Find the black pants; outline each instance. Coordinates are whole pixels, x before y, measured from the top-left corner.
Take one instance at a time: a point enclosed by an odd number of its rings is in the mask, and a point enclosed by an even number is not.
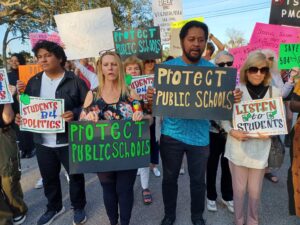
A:
[[[157,141],[156,142],[155,125],[155,117],[153,117],[153,123],[150,127],[150,143],[151,147],[150,158],[150,162],[153,164],[158,165],[159,163],[159,145]]]
[[[103,198],[106,211],[110,221],[111,225],[116,225],[118,222],[119,213],[118,212],[118,208],[120,208],[120,219],[121,225],[129,225],[132,211],[134,198],[133,187],[135,182],[137,170],[135,168],[134,170],[130,170],[110,172],[103,172],[97,174],[102,186],[103,190]]]
[[[206,183],[207,181],[207,199],[215,201],[217,198],[216,183],[216,179],[218,167],[219,162],[221,157],[221,188],[222,198],[226,201],[233,201],[233,193],[231,175],[229,167],[228,159],[224,157],[226,139],[221,136],[221,134],[217,133],[210,132],[210,153],[207,164]]]
[[[209,154],[209,146],[197,146],[189,145],[174,139],[165,135],[161,135],[161,144],[160,148],[163,170],[162,192],[165,212],[165,216],[174,219],[176,218],[176,210],[177,200],[178,186],[177,182],[182,161],[184,153],[186,153],[188,168],[190,179],[191,209],[191,215],[192,221],[198,220],[203,218],[202,215],[204,211],[206,186],[205,183],[205,174],[208,156]]]
[[[68,146],[64,147],[51,148],[41,145],[36,145],[37,153],[37,158],[39,167],[43,181],[45,195],[48,201],[47,208],[49,210],[60,210],[62,207],[62,195],[61,188],[60,177],[61,163],[69,174],[69,165]],[[86,206],[85,185],[84,174],[76,174],[74,175],[69,175],[70,179],[69,185],[69,189],[71,204],[74,209],[82,209]]]

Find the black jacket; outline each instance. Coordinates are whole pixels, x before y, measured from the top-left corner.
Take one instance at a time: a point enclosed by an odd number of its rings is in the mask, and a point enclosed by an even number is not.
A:
[[[72,111],[74,115],[74,120],[78,120],[86,95],[89,90],[84,81],[77,77],[76,77],[74,73],[70,71],[65,71],[65,75],[58,86],[54,97],[64,99],[64,103],[65,111]],[[40,72],[31,78],[28,83],[25,90],[25,94],[36,97],[40,97],[42,76],[43,72]],[[66,133],[57,133],[57,139],[56,144],[63,144],[68,143],[68,127],[66,124]],[[42,138],[40,133],[34,133],[34,142],[37,144],[42,144]]]

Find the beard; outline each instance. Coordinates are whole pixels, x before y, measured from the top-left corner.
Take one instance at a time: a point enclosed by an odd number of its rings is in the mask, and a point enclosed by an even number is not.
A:
[[[188,53],[184,48],[183,50],[183,54],[187,57],[187,59],[194,63],[198,62],[201,58],[203,51],[202,53],[201,49],[198,50],[199,54],[196,56],[192,56],[189,51]]]

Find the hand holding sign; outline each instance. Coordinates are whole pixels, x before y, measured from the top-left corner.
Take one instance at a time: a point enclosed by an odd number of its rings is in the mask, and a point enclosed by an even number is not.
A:
[[[74,115],[72,111],[67,111],[60,116],[67,122],[73,121],[74,117]]]
[[[236,139],[240,141],[246,141],[250,138],[252,137],[248,135],[249,133],[245,131],[237,130],[233,129],[231,130],[230,130],[229,134]]]

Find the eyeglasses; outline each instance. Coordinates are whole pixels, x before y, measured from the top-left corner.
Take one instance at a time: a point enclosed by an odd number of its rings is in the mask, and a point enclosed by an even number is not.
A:
[[[264,67],[260,68],[256,67],[250,67],[246,70],[251,74],[252,74],[258,73],[259,70],[261,74],[265,74],[265,75],[269,73],[269,67]]]
[[[226,64],[228,67],[229,67],[233,65],[233,61],[228,61],[230,62],[224,62],[218,63],[216,64],[220,67],[225,67]]]
[[[119,52],[116,52],[114,48],[113,48],[106,50],[102,50],[99,52],[99,56],[102,57],[107,54],[112,53],[118,54],[117,55],[120,57],[118,58],[122,58],[120,56],[118,53]]]

